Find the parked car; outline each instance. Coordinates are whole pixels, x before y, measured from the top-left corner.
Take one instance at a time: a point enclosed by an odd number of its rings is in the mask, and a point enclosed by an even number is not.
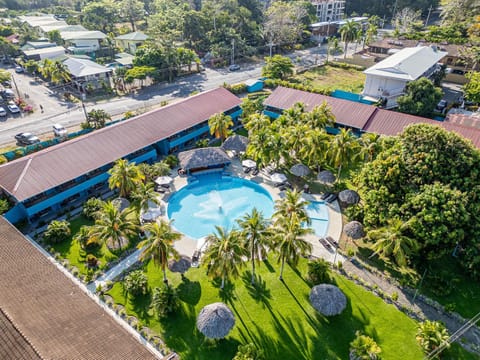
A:
[[[4,107],[0,107],[0,116],[3,117],[7,116],[7,112]]]
[[[54,124],[53,127],[53,131],[55,136],[58,137],[65,137],[67,134],[67,129],[63,126],[59,124]]]
[[[11,102],[9,102],[7,106],[8,110],[12,113],[14,114],[16,113],[20,113],[20,108],[15,104]]]
[[[231,64],[233,65],[230,65],[228,69],[230,70],[228,71],[236,71],[240,70],[240,65],[236,64]]]
[[[15,98],[15,93],[10,89],[5,89],[0,92],[0,96],[1,95],[3,99],[8,100]]]
[[[25,132],[24,133],[20,133],[16,135],[15,134],[15,138],[18,142],[19,143],[25,145],[30,145],[35,144],[40,142],[40,139],[36,136],[31,133]]]
[[[7,80],[6,80],[2,82],[2,85],[7,88],[11,88],[12,86],[11,81]]]
[[[15,72],[18,73],[23,73],[24,71],[23,67],[18,65],[16,66],[15,67]]]
[[[436,109],[437,111],[442,112],[445,110],[448,105],[448,102],[444,99],[443,99],[437,104]]]

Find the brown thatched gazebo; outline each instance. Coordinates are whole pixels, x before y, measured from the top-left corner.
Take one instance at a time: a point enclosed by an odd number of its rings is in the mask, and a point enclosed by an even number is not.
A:
[[[216,147],[207,147],[205,148],[200,148],[187,151],[179,153],[178,157],[180,162],[180,166],[185,172],[190,173],[190,172],[204,170],[218,168],[223,168],[231,163],[230,159],[223,149]]]
[[[359,195],[356,191],[347,189],[342,191],[338,194],[338,198],[340,203],[342,207],[347,207],[358,204],[360,200],[360,196]]]
[[[346,307],[347,301],[345,296],[341,290],[337,287],[333,285],[329,284],[320,284],[312,288],[309,298],[312,305],[315,309],[323,315],[328,316],[332,316],[340,314]]]
[[[235,319],[231,310],[223,303],[217,302],[206,306],[201,310],[197,318],[197,329],[208,338],[215,339],[220,339],[226,337],[235,324]]]
[[[240,135],[236,134],[227,138],[222,145],[222,148],[227,151],[228,150],[234,151],[238,153],[241,152],[245,152],[248,145],[249,141],[247,137]]]
[[[335,183],[336,179],[335,175],[332,172],[328,170],[324,170],[320,172],[319,172],[317,176],[318,181],[323,185],[331,186],[332,185]]]
[[[365,236],[365,234],[363,226],[360,222],[356,221],[351,221],[345,225],[343,230],[345,234],[349,237],[354,240],[357,240]]]

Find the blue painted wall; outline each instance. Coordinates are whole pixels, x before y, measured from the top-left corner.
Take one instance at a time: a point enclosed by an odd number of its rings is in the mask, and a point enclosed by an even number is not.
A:
[[[276,119],[281,115],[281,114],[271,111],[265,110],[264,109],[263,113],[271,118]]]
[[[3,215],[8,221],[12,223],[16,223],[26,218],[27,216],[25,209],[23,205],[24,204],[17,204],[7,212]]]
[[[247,85],[247,92],[249,92],[249,93],[263,90],[264,82],[260,80],[257,80],[256,82],[251,85]]]
[[[198,136],[200,136],[208,132],[209,132],[209,127],[210,126],[206,125],[181,137],[180,137],[169,142],[169,145],[170,149],[174,147],[178,146]]]

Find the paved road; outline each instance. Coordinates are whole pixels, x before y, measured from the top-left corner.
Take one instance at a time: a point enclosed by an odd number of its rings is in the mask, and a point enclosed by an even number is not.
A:
[[[109,113],[112,117],[116,117],[128,111],[147,109],[160,104],[163,100],[173,100],[188,97],[193,91],[204,91],[218,87],[225,82],[233,84],[252,78],[258,78],[261,74],[262,63],[243,67],[239,72],[229,72],[224,69],[208,69],[202,73],[178,79],[172,84],[161,84],[150,87],[137,94],[102,102],[86,104],[86,111],[93,109],[102,109]],[[0,123],[0,145],[13,144],[14,135],[20,132],[31,132],[38,135],[45,134],[52,134],[52,124],[59,123],[68,128],[79,125],[84,119],[83,111],[80,105],[63,103],[53,96],[47,87],[31,84],[32,79],[25,75],[14,74],[20,94],[29,93],[28,102],[33,104],[37,110],[32,114],[14,118],[10,117]],[[38,107],[41,103],[44,108],[44,113],[41,113]]]

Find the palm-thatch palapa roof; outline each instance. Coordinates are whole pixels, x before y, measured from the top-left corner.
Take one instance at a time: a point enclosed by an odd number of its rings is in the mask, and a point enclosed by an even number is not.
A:
[[[189,258],[185,256],[183,256],[178,259],[179,260],[173,259],[168,262],[168,266],[169,270],[173,272],[184,273],[191,267],[191,262]]]
[[[217,339],[226,337],[235,324],[235,319],[233,313],[224,303],[218,302],[206,306],[201,310],[197,318],[197,329],[208,338]]]
[[[333,285],[327,284],[320,284],[312,288],[309,298],[312,305],[317,311],[326,316],[332,316],[340,314],[346,307],[347,301],[346,297],[341,290],[337,287]]]
[[[290,171],[293,175],[301,177],[306,176],[310,174],[310,169],[305,165],[300,163],[293,165],[290,169]]]
[[[112,203],[120,212],[124,210],[130,206],[130,201],[125,198],[121,197],[118,197],[114,199],[113,198]]]
[[[356,221],[351,221],[345,225],[343,230],[345,234],[354,240],[362,238],[365,234],[363,227],[363,226],[360,222]]]
[[[249,141],[247,137],[240,135],[236,134],[227,138],[222,145],[223,150],[232,150],[238,152],[245,152]]]
[[[334,174],[330,171],[329,170],[325,170],[320,172],[319,173],[317,177],[317,178],[320,183],[324,185],[332,185],[334,184],[336,179]]]
[[[186,151],[179,153],[178,157],[180,162],[180,167],[187,171],[198,169],[211,168],[219,167],[229,165],[231,161],[227,154],[221,148],[215,147],[205,147],[207,148],[202,148]]]
[[[360,199],[359,195],[356,191],[347,189],[340,192],[338,196],[340,202],[342,206],[347,207],[351,205],[355,205],[359,203]]]

